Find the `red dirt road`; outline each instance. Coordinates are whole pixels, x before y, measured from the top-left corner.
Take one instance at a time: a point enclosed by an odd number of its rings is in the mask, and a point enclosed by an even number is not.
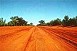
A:
[[[0,51],[77,51],[77,28],[76,30],[77,27],[73,28],[59,27],[46,27],[48,26],[44,27],[45,26],[41,27],[43,26],[35,27],[29,27],[25,26],[27,27],[23,26],[17,26],[13,27],[0,27]]]

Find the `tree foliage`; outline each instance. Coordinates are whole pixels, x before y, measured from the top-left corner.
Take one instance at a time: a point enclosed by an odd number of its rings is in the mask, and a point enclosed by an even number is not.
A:
[[[55,26],[56,25],[61,25],[61,19],[58,18],[50,22],[51,24],[51,25]]]
[[[44,26],[45,25],[45,21],[44,20],[40,20],[38,26],[41,25],[39,26]]]
[[[34,26],[33,23],[29,23],[29,24],[26,25],[28,26]]]
[[[3,20],[3,18],[0,18],[0,26],[4,26],[6,21],[7,20]]]
[[[52,20],[49,22],[45,23],[45,21],[44,20],[40,20],[38,25],[36,26],[77,26],[77,16],[72,18],[69,18],[68,14],[67,16],[64,16],[63,20],[62,20],[58,18],[54,20]],[[2,18],[0,18],[0,26],[33,26],[33,23],[27,24],[29,23],[22,18],[22,17],[15,16],[10,18],[12,20],[7,23],[5,22],[7,21]]]
[[[62,25],[65,26],[69,26],[69,17],[68,16],[64,16],[64,19],[62,21]]]
[[[61,22],[61,19],[58,18],[54,20],[52,20],[49,22],[45,23],[45,21],[44,20],[40,20],[39,23],[41,23],[37,25],[41,25],[52,26],[77,26],[77,16],[72,18],[69,18],[69,16],[64,16],[64,18]]]
[[[26,21],[21,17],[15,16],[10,18],[11,20],[12,21],[8,22],[8,25],[13,26],[22,26],[27,25],[27,21]]]
[[[16,16],[9,18],[12,20],[7,23],[4,23],[7,21],[2,19],[4,18],[0,18],[0,26],[26,26],[27,25],[27,21],[26,21],[21,17]]]

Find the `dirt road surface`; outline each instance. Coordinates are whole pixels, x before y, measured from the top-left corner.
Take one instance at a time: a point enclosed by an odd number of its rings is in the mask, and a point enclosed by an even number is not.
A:
[[[77,51],[77,29],[75,28],[69,28],[55,27],[51,27],[43,26],[35,27],[37,26],[33,27],[17,26],[15,27],[0,27],[0,51]]]

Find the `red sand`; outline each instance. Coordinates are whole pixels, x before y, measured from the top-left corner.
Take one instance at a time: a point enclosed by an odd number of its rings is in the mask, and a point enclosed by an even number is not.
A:
[[[52,27],[44,26],[35,27],[27,26],[16,26],[12,27],[8,26],[6,27],[0,27],[0,51],[77,51],[77,27],[60,27],[56,26]]]

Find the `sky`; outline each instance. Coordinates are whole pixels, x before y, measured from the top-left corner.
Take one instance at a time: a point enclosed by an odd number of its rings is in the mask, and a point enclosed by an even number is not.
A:
[[[7,22],[10,21],[10,17],[14,16],[18,16],[21,17],[30,23],[31,21],[34,25],[38,24],[38,21],[43,20],[46,22],[51,21],[49,20],[53,20],[57,18],[63,19],[64,16],[67,15],[70,17],[74,17],[77,16],[77,0],[0,0],[0,19],[1,17],[5,19],[6,19]]]

